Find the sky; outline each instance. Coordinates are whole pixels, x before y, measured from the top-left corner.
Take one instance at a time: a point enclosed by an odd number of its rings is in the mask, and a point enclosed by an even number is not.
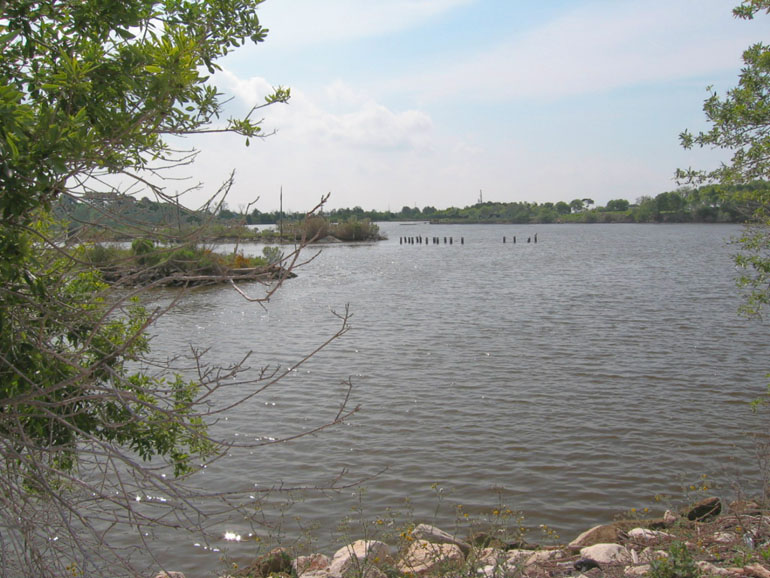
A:
[[[760,15],[753,21],[736,20],[730,12],[737,0],[266,0],[257,10],[261,23],[270,30],[265,42],[240,48],[221,61],[222,70],[213,77],[216,87],[228,97],[227,114],[241,116],[278,86],[291,88],[292,100],[258,111],[268,137],[249,143],[237,135],[204,135],[184,143],[201,151],[187,181],[169,183],[166,191],[174,193],[200,181],[203,185],[182,200],[187,206],[198,206],[235,170],[235,181],[226,202],[235,211],[258,199],[254,207],[264,212],[277,210],[282,189],[284,211],[307,211],[329,192],[328,209],[360,206],[366,210],[400,210],[403,206],[466,207],[479,201],[544,203],[591,197],[600,206],[612,199],[635,199],[677,189],[676,168],[709,168],[730,157],[723,151],[681,149],[678,134],[709,128],[702,107],[709,86],[721,94],[737,84],[743,49],[768,37],[770,17]]]

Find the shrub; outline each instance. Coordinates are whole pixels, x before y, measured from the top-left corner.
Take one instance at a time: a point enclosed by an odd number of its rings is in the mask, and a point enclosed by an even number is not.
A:
[[[368,219],[360,220],[352,217],[350,220],[339,224],[334,228],[333,235],[337,238],[344,241],[363,241],[377,238],[379,234],[379,227],[375,224],[371,223]]]
[[[329,224],[326,218],[319,216],[313,216],[306,218],[302,225],[302,233],[308,241],[318,240],[323,238],[328,235],[329,229]]]
[[[648,576],[652,578],[696,578],[700,577],[701,573],[686,545],[682,542],[673,542],[669,548],[669,556],[652,562]]]

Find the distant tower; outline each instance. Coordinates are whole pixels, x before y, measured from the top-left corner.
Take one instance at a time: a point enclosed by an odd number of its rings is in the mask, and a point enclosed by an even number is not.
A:
[[[482,204],[483,203],[483,199],[482,190],[480,189],[478,201],[478,204]]]

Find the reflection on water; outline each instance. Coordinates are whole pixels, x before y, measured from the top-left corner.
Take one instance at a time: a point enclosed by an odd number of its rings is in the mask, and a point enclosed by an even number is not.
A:
[[[366,483],[366,506],[375,516],[410,496],[416,517],[431,518],[436,503],[431,484],[439,481],[471,514],[492,505],[501,491],[508,505],[523,511],[532,525],[546,523],[566,538],[627,508],[650,504],[655,494],[680,494],[678,483],[707,474],[723,484],[755,473],[745,432],[763,429],[762,416],[751,414],[745,403],[763,391],[770,353],[763,324],[738,318],[731,250],[724,242],[740,230],[732,226],[643,225],[445,226],[385,224],[388,241],[363,247],[330,246],[277,293],[265,311],[224,286],[194,291],[154,328],[153,352],[165,357],[188,351],[190,344],[209,350],[206,358],[219,365],[235,364],[249,350],[252,377],[264,366],[289,368],[336,330],[339,320],[329,311],[351,305],[353,330],[274,387],[233,411],[214,428],[228,437],[268,441],[315,428],[333,419],[348,390],[342,381],[352,376],[351,403],[362,409],[345,424],[290,444],[268,444],[257,450],[236,451],[204,472],[202,483],[231,490],[329,482],[345,471],[350,479],[378,475]],[[348,512],[355,489],[311,496],[285,507],[308,524],[319,524],[321,545],[333,540],[330,530]],[[196,574],[219,563],[208,551],[192,554],[177,543],[168,566]],[[230,548],[254,529],[236,520],[223,520],[220,534]],[[399,236],[454,237],[453,245],[401,245]],[[222,404],[245,393],[241,387],[223,393]],[[520,242],[538,232],[538,244]]]

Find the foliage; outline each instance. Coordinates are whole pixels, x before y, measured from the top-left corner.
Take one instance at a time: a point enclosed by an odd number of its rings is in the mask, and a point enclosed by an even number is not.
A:
[[[144,372],[129,369],[131,363],[148,351],[148,341],[142,331],[153,319],[134,299],[121,305],[119,310],[109,309],[105,286],[96,270],[80,267],[77,261],[37,247],[28,234],[16,236],[27,269],[15,278],[4,270],[7,282],[0,293],[0,307],[4,313],[0,321],[0,397],[4,408],[0,416],[0,463],[5,485],[18,481],[41,492],[63,474],[68,475],[76,469],[80,444],[114,444],[128,448],[145,461],[160,456],[171,462],[176,476],[190,471],[192,456],[205,456],[213,450],[205,435],[205,426],[191,408],[198,386],[178,378],[154,380]]]
[[[766,181],[770,179],[770,45],[755,43],[743,53],[744,64],[736,87],[731,89],[721,98],[713,89],[703,108],[711,128],[707,131],[696,134],[685,131],[680,135],[682,146],[687,149],[697,146],[725,149],[732,155],[730,162],[708,171],[690,169],[677,171],[678,178],[693,182],[718,182],[724,184],[741,184],[759,180],[765,184],[742,196],[741,203],[745,217],[754,223],[740,240],[741,251],[736,257],[736,263],[742,272],[737,284],[746,290],[746,300],[741,310],[748,315],[761,315],[763,309],[770,301],[770,287],[768,283],[770,267],[770,195]],[[760,12],[770,13],[770,0],[745,0],[732,11],[737,18],[752,19]]]
[[[489,223],[509,223],[666,222],[744,222],[758,208],[757,195],[766,195],[770,188],[764,180],[744,184],[730,185],[712,184],[682,188],[644,197],[633,204],[625,199],[614,199],[590,209],[583,205],[592,199],[574,199],[574,203],[584,208],[575,213],[565,201],[540,203],[528,202],[486,202],[463,208],[438,209],[429,206],[422,209],[405,207],[399,212],[364,211],[361,207],[330,210],[325,217],[318,215],[306,220],[305,213],[293,213],[281,215],[277,212],[263,213],[256,209],[249,213],[194,211],[170,202],[152,201],[146,197],[139,201],[127,195],[101,195],[97,204],[92,198],[88,203],[64,197],[54,206],[55,213],[70,220],[68,233],[84,240],[129,240],[138,236],[150,236],[157,242],[184,242],[192,238],[200,241],[234,240],[272,242],[278,240],[278,232],[268,228],[258,230],[245,225],[276,223],[283,217],[287,240],[300,239],[304,229],[306,239],[336,234],[332,223],[342,224],[351,220],[375,222],[429,219],[434,222]],[[152,223],[152,232],[145,227]],[[145,224],[139,229],[135,223]]]
[[[625,211],[629,209],[630,203],[628,200],[622,199],[616,199],[608,202],[606,206],[606,211]]]
[[[284,255],[280,248],[271,246],[267,246],[263,248],[263,257],[267,260],[268,264],[273,265],[281,263],[284,259]]]
[[[119,282],[126,279],[132,282],[152,280],[160,284],[181,284],[193,278],[210,278],[214,280],[230,273],[235,269],[264,269],[281,261],[272,262],[266,257],[246,257],[242,250],[227,254],[216,253],[210,249],[192,244],[181,246],[156,246],[154,242],[145,238],[133,240],[130,250],[102,244],[85,245],[81,250],[83,259],[93,265],[107,280]]]
[[[682,146],[687,149],[697,147],[715,147],[731,151],[732,157],[730,162],[710,171],[679,170],[678,178],[699,181],[715,181],[727,184],[743,183],[758,179],[767,179],[770,174],[770,135],[767,130],[770,125],[770,46],[757,42],[743,53],[744,66],[739,77],[738,86],[728,91],[723,99],[709,87],[710,96],[704,103],[703,109],[711,126],[710,130],[696,134],[685,131],[680,135]],[[734,14],[741,18],[751,19],[757,12],[770,9],[770,4],[765,0],[746,0],[734,10]]]
[[[742,251],[735,256],[735,262],[745,273],[739,276],[738,281],[739,287],[746,289],[745,299],[740,309],[742,313],[748,316],[761,316],[764,309],[770,305],[770,242],[768,235],[767,226],[753,226],[746,229],[739,240]]]
[[[304,219],[302,223],[302,234],[304,238],[311,241],[323,239],[329,232],[329,224],[327,220],[320,216],[312,216],[312,217]]]
[[[697,578],[702,574],[699,569],[686,544],[682,542],[675,542],[670,545],[668,552],[670,556],[657,559],[652,562],[650,570],[648,574],[651,578]]]
[[[379,230],[378,226],[367,219],[359,220],[356,218],[352,218],[344,222],[337,224],[332,231],[333,236],[342,241],[354,241],[375,240],[379,238]]]
[[[246,42],[260,42],[266,37],[255,10],[263,0],[157,0],[33,2],[10,0],[0,3],[0,244],[0,509],[2,574],[58,576],[77,566],[66,562],[78,557],[78,571],[88,575],[121,571],[136,574],[130,561],[109,546],[109,530],[161,525],[200,529],[200,516],[183,512],[190,497],[180,490],[186,474],[224,449],[207,435],[207,400],[219,385],[214,371],[209,377],[196,357],[200,373],[194,381],[147,364],[148,340],[144,331],[163,310],[149,312],[128,295],[108,291],[97,268],[128,256],[113,247],[83,247],[66,239],[81,223],[52,223],[50,212],[61,205],[88,204],[87,219],[99,214],[102,227],[124,221],[107,210],[120,205],[131,211],[138,205],[163,216],[166,225],[181,224],[181,205],[154,180],[159,170],[191,162],[191,151],[178,151],[168,145],[167,137],[212,132],[232,132],[248,139],[264,136],[258,123],[250,117],[257,108],[289,100],[289,91],[280,87],[245,117],[218,121],[223,112],[222,96],[210,80],[219,59]],[[144,267],[182,267],[201,258],[217,264],[219,260],[188,246],[162,254],[149,239],[134,242],[134,257]],[[134,503],[133,488],[154,488],[177,504],[154,516]],[[160,211],[117,190],[139,186],[169,204]]]

